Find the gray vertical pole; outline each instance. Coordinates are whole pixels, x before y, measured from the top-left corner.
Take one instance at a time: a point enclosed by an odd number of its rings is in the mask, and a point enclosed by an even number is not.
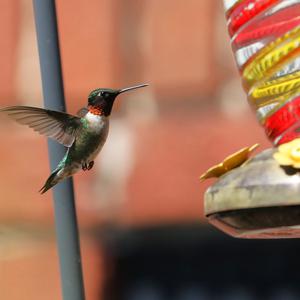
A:
[[[63,298],[65,300],[84,300],[84,291],[82,274],[81,261],[76,212],[74,200],[73,183],[71,179],[63,182],[53,188],[56,230],[59,256]],[[57,110],[65,110],[65,106],[63,86],[57,28],[56,12],[54,0],[33,0],[34,8],[37,37],[39,52],[43,91],[44,101],[45,107]],[[66,151],[64,147],[52,141],[48,141],[51,169],[53,170]]]

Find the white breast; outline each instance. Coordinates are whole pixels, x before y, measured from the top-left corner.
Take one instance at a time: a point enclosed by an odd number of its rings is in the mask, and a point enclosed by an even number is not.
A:
[[[99,143],[97,147],[94,152],[90,153],[89,158],[84,160],[87,161],[91,161],[95,158],[102,148],[107,138],[109,129],[109,118],[104,116],[95,115],[89,112],[84,117],[88,123],[88,130],[93,132],[93,133],[98,135],[97,139]]]
[[[109,121],[107,117],[93,114],[89,112],[85,115],[85,119],[88,121],[89,125],[89,129],[97,133],[99,133],[102,131],[104,131],[105,132],[108,127]]]

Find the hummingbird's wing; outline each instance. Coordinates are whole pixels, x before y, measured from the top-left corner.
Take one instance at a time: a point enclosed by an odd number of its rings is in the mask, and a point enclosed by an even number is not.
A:
[[[82,124],[79,117],[75,116],[62,112],[39,108],[26,106],[13,106],[0,109],[0,113],[4,113],[21,124],[27,125],[32,128],[36,131],[47,136],[68,147],[72,145],[75,139],[77,130]]]

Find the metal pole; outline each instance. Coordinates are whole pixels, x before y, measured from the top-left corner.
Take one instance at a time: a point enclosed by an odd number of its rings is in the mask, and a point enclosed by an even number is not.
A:
[[[78,231],[72,179],[59,183],[53,190],[56,229],[60,266],[63,300],[84,300],[84,292],[79,241],[78,235]],[[43,89],[44,103],[45,107],[57,110],[65,110],[65,106],[59,47],[55,4],[55,0],[33,0],[38,45]],[[55,168],[58,162],[63,156],[66,151],[64,147],[52,141],[48,141],[51,169]]]

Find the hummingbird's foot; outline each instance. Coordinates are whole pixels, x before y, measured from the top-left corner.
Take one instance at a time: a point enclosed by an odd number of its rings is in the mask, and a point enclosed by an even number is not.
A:
[[[82,170],[84,171],[88,170],[88,167],[86,162],[84,163],[82,163]]]
[[[91,170],[94,164],[94,161],[92,161],[90,162],[89,163],[87,167],[87,170]]]
[[[85,171],[92,169],[93,165],[94,165],[94,161],[92,161],[87,164],[86,162],[82,163],[82,170]]]

